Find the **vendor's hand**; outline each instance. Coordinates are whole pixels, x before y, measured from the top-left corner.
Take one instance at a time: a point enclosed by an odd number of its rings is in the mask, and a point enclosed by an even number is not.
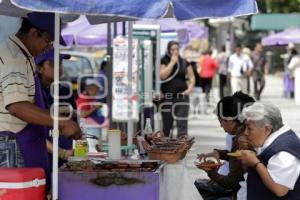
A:
[[[242,156],[238,158],[240,159],[243,165],[243,166],[247,167],[251,167],[255,165],[255,164],[260,161],[259,160],[256,155],[255,152],[248,150],[240,150],[242,155]]]
[[[66,160],[67,161],[69,157],[74,156],[74,150],[73,149],[69,150],[63,149],[59,149],[58,154],[60,159]]]
[[[81,138],[82,134],[80,127],[73,121],[71,120],[61,120],[59,126],[60,124],[60,130],[64,136],[68,138],[79,139]]]
[[[68,158],[74,156],[74,149],[69,149],[71,150],[67,150],[66,153],[66,160],[68,160]]]

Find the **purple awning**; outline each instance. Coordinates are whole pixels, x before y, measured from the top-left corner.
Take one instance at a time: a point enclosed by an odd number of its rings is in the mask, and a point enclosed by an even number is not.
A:
[[[288,30],[274,34],[271,35],[266,37],[262,38],[262,43],[264,46],[281,45],[286,45],[290,43],[300,43],[300,29],[290,29],[292,30]]]

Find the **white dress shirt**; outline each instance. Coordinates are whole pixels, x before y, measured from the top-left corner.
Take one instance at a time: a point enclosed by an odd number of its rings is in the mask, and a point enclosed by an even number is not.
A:
[[[236,53],[232,55],[231,55],[229,59],[229,63],[228,70],[230,72],[231,76],[236,77],[242,77],[245,75],[241,73],[241,69],[245,74],[247,71],[247,70],[251,70],[253,68],[253,64],[249,56],[245,54],[241,53],[242,54],[238,55]]]
[[[291,72],[293,77],[295,77],[295,72],[297,68],[300,68],[300,56],[293,56],[293,57],[288,65],[288,68]]]

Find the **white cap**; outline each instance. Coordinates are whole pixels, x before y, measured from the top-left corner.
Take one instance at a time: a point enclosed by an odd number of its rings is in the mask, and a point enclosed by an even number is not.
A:
[[[86,79],[86,83],[85,81],[86,86],[93,85],[97,86],[99,89],[102,89],[102,87],[99,82],[95,79],[91,78]]]

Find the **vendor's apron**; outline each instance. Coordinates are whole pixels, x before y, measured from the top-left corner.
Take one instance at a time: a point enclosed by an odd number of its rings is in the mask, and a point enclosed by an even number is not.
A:
[[[24,167],[37,167],[42,168],[46,170],[48,169],[48,163],[46,143],[46,134],[47,136],[46,127],[41,126],[33,124],[27,124],[24,129],[17,133],[16,134],[11,132],[6,131],[0,132],[0,136],[6,136],[15,137],[19,148],[21,152],[24,162]],[[36,106],[40,108],[44,109],[45,107],[42,96],[40,84],[38,77],[35,74],[35,96],[34,101]]]
[[[24,161],[24,167],[28,167],[31,168],[35,167],[42,168],[46,171],[48,182],[50,177],[49,178],[50,173],[49,172],[46,142],[47,131],[46,127],[38,125],[32,124],[27,124],[24,129],[23,129],[17,133],[13,133],[8,131],[4,131],[0,132],[0,136],[6,136],[15,137],[17,144],[19,148]],[[34,76],[35,82],[35,93],[34,104],[41,109],[45,109],[45,105],[43,99],[40,80],[35,72]],[[33,65],[32,64],[27,53],[15,42],[13,41],[20,49],[27,59],[30,64],[32,69],[32,73],[34,73]]]

